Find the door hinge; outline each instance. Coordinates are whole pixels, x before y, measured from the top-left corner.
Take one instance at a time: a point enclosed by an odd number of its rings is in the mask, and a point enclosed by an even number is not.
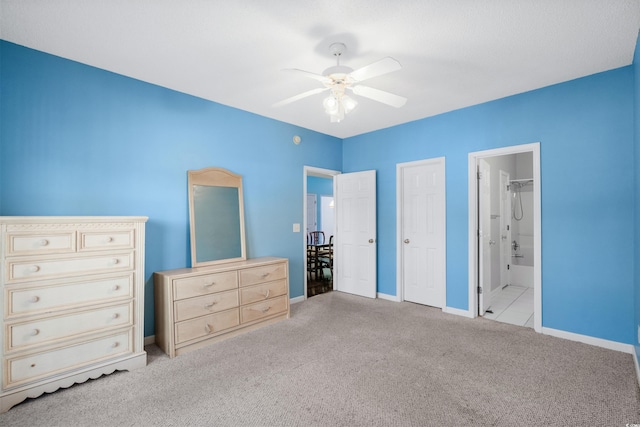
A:
[[[510,191],[510,185],[507,185],[506,187],[506,191]]]
[[[478,286],[477,290],[478,292],[478,294],[482,294],[483,293],[482,291],[482,287]]]
[[[510,270],[510,264],[507,264],[507,270]]]
[[[477,172],[477,179],[482,179],[482,172]]]

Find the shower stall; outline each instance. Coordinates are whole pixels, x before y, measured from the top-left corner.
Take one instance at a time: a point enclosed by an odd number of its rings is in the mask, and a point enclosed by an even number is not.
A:
[[[510,189],[512,194],[511,249],[512,256],[511,269],[511,284],[528,287],[533,287],[533,268],[534,264],[533,260],[534,250],[533,209],[533,195],[534,183],[533,179],[515,179],[510,181]]]

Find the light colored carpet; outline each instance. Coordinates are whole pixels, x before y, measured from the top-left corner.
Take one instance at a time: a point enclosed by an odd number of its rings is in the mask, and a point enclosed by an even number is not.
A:
[[[132,372],[119,372],[24,402],[0,416],[0,425],[5,426],[324,426],[497,426],[532,425],[619,426],[640,422],[640,395],[631,355],[534,333],[531,329],[480,319],[471,319],[444,314],[441,310],[408,303],[372,300],[331,291],[292,306],[292,318],[170,360],[154,346],[148,346],[149,366]]]

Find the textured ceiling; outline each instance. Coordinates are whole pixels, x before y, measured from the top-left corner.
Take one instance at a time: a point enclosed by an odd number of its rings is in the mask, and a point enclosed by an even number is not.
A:
[[[631,64],[640,23],[640,0],[272,0],[143,0],[0,0],[0,37],[4,40],[330,135],[345,138]],[[355,69],[390,55],[404,65],[401,70],[366,81],[367,85],[409,98],[405,106],[398,109],[359,97],[359,107],[339,123],[331,123],[322,106],[323,95],[316,95],[277,109],[272,103],[320,86],[317,81],[280,70],[291,67],[318,73],[335,64],[328,48],[332,42],[346,43],[348,51],[340,62]]]

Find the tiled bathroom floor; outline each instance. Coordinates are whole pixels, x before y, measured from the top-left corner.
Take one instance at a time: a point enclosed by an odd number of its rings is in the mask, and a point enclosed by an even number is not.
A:
[[[496,295],[492,295],[490,309],[494,313],[485,313],[484,317],[490,319],[506,323],[533,328],[534,323],[533,294],[533,288],[518,286],[514,285],[510,285],[503,289]]]

